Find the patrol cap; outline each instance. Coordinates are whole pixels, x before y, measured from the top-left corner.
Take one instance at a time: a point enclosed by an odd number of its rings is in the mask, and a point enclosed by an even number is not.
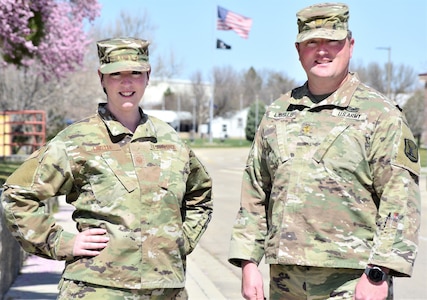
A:
[[[147,72],[150,70],[148,46],[149,42],[145,40],[127,37],[121,37],[119,38],[114,38],[102,40],[97,42],[98,54],[100,66],[99,69],[101,73],[108,74],[123,71],[136,71]]]
[[[347,5],[342,3],[322,3],[307,7],[297,12],[298,34],[296,40],[297,43],[316,38],[321,38],[333,40],[342,40],[346,38],[348,33],[348,29],[349,9]]]

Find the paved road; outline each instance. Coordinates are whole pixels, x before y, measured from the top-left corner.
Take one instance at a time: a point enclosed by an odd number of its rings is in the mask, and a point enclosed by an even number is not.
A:
[[[194,258],[201,258],[198,262],[200,268],[209,275],[208,276],[221,291],[226,299],[242,299],[240,292],[240,269],[231,265],[227,262],[229,242],[232,228],[236,214],[239,208],[240,194],[240,190],[242,179],[242,173],[249,149],[245,148],[239,148],[235,149],[194,149],[195,153],[205,165],[213,180],[214,213],[210,224],[205,234],[201,239],[198,250],[202,249],[210,254],[217,260],[218,264],[205,263],[203,258],[208,255],[198,256]]]

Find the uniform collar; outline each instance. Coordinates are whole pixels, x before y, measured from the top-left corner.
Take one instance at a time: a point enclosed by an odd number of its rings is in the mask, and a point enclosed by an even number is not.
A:
[[[310,93],[308,89],[308,81],[302,86],[293,90],[291,96],[290,103],[293,105],[305,106],[309,108],[313,108],[323,106],[348,107],[351,101],[352,97],[360,82],[357,73],[349,73],[349,75],[341,86],[333,93],[323,100],[317,103],[313,102],[310,97]]]
[[[113,137],[126,136],[133,136],[132,140],[133,139],[142,138],[156,138],[157,136],[156,131],[154,125],[149,118],[147,114],[146,115],[140,107],[139,112],[141,116],[139,125],[138,126],[134,133],[120,123],[115,117],[107,108],[107,103],[100,103],[98,106],[98,114],[108,129],[110,133]]]

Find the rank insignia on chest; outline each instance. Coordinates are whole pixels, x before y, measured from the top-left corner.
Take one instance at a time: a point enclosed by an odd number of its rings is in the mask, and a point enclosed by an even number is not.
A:
[[[311,134],[312,130],[312,126],[308,123],[304,123],[302,126],[301,130],[301,134],[306,136]]]

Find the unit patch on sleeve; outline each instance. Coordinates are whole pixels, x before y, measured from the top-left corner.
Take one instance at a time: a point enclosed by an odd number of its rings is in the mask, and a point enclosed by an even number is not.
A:
[[[418,148],[414,141],[410,140],[405,138],[404,141],[405,141],[404,152],[405,154],[408,158],[410,160],[413,162],[418,162]]]
[[[411,132],[409,128],[406,124],[403,124],[402,131],[402,135],[400,139],[394,159],[392,159],[392,164],[403,167],[409,170],[418,176],[420,173],[420,167],[418,146],[415,142]]]

